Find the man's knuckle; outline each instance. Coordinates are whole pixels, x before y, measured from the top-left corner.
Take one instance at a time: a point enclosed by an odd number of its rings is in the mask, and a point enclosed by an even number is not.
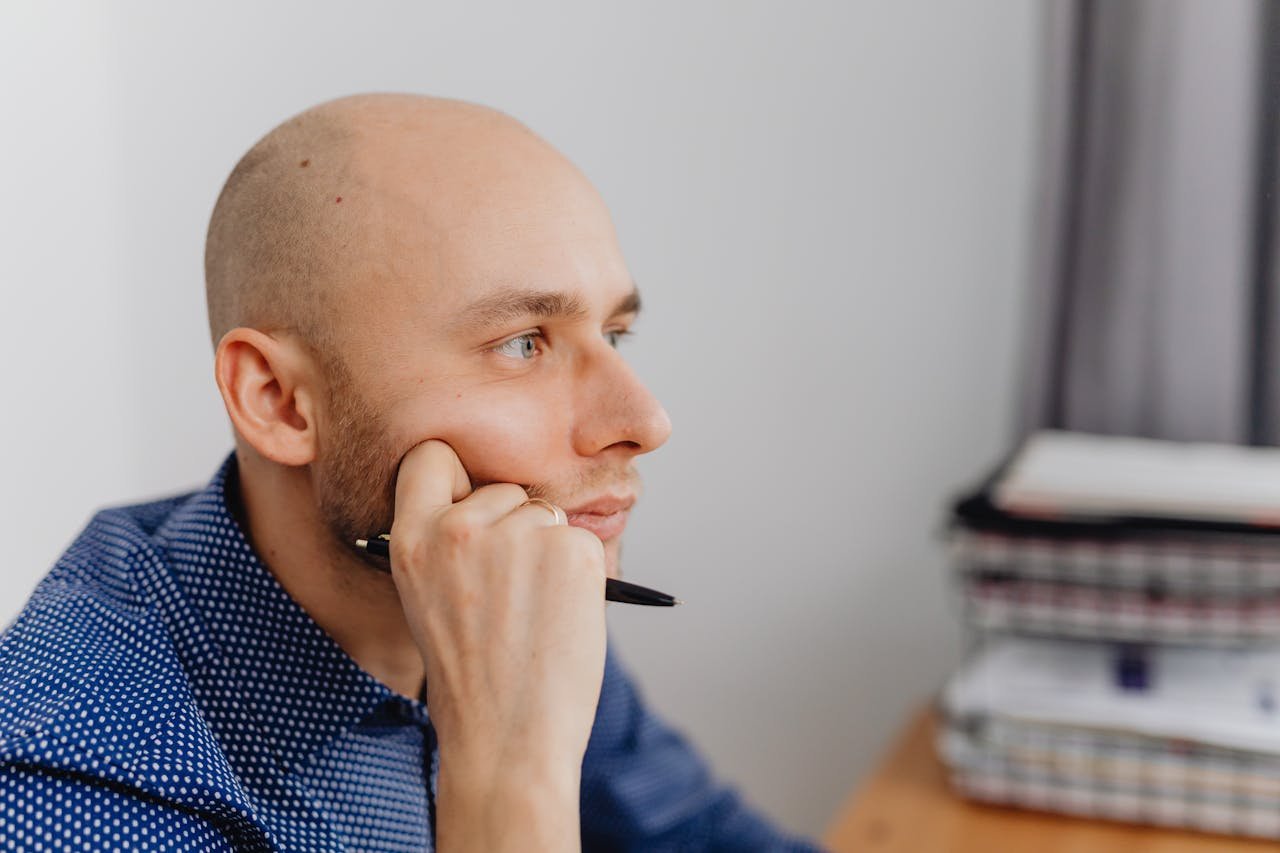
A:
[[[475,522],[463,513],[455,511],[443,514],[437,525],[437,533],[446,544],[457,545],[465,544],[473,538],[477,529]]]
[[[389,558],[393,569],[402,571],[421,564],[423,560],[423,554],[425,543],[420,536],[405,534],[397,536],[393,535],[389,549]]]
[[[566,526],[549,528],[553,532],[554,542],[553,547],[561,558],[570,560],[576,565],[593,562],[603,557],[603,547],[598,537],[590,531],[576,527]]]

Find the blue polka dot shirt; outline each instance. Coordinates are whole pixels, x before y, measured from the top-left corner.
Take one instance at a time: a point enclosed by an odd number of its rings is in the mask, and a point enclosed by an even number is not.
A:
[[[204,490],[187,495],[99,512],[44,579],[0,640],[0,840],[8,850],[321,851],[432,851],[437,752],[426,705],[400,696],[363,670],[291,599],[255,554],[226,503],[237,470],[231,454]],[[610,649],[597,716],[583,765],[580,816],[585,851],[808,851],[816,848],[781,833],[748,808],[732,790],[717,784],[683,738],[646,709],[635,686]]]

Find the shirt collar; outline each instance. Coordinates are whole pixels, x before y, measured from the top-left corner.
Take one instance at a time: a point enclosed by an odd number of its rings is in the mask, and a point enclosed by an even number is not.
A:
[[[194,494],[175,511],[155,533],[167,555],[167,566],[183,601],[170,604],[170,614],[200,623],[177,627],[213,646],[218,660],[218,680],[228,680],[235,695],[223,698],[252,706],[260,726],[286,768],[295,769],[319,749],[375,714],[384,718],[389,711],[424,725],[427,720],[425,704],[403,698],[361,668],[288,594],[256,554],[228,506],[227,493],[239,480],[235,454],[231,453],[204,489]]]

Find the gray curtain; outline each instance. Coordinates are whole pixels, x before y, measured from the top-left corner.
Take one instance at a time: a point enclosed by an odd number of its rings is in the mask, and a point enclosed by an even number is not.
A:
[[[1280,0],[1050,0],[1046,5],[1044,98],[1030,330],[1021,417],[1023,429],[1046,427],[1190,440],[1280,444],[1280,298],[1277,294],[1277,136]]]

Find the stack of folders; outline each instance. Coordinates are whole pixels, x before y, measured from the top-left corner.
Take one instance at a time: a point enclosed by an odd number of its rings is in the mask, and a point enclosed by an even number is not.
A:
[[[953,563],[968,619],[984,640],[943,692],[944,721],[937,745],[958,790],[974,799],[1083,815],[1280,839],[1280,450],[1178,443],[1050,432],[1033,435],[981,491],[956,503],[952,527]]]
[[[979,800],[1078,815],[1192,828],[1224,833],[1280,838],[1280,715],[1276,695],[1280,682],[1280,650],[1162,646],[1121,652],[1104,643],[1004,637],[988,644],[949,684],[943,695],[946,723],[940,730],[938,747],[958,791]]]

